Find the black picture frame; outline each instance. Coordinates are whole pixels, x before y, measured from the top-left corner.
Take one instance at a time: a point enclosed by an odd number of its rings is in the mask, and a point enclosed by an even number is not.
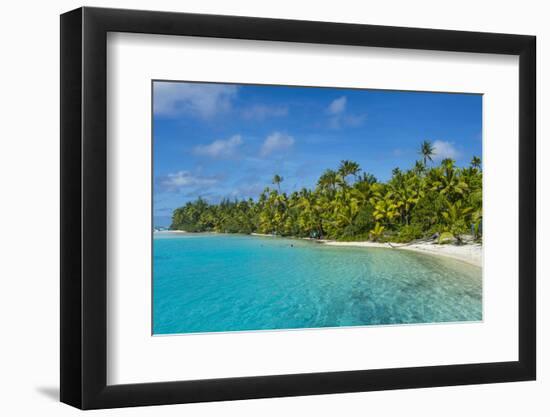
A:
[[[532,380],[536,378],[536,72],[536,38],[531,36],[273,19],[83,7],[61,15],[61,353],[61,401],[82,409],[90,409],[337,393]],[[519,317],[519,361],[504,362],[299,374],[119,385],[107,385],[107,303],[106,267],[107,249],[107,180],[106,41],[108,32],[120,32],[328,44],[515,55],[519,56]]]

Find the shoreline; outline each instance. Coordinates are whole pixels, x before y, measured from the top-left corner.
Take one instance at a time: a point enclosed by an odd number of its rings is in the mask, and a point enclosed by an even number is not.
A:
[[[449,258],[482,268],[482,244],[476,243],[467,243],[462,245],[446,244],[438,244],[430,242],[426,242],[410,244],[396,243],[382,243],[365,241],[347,242],[343,242],[327,240],[320,241],[325,245],[336,246],[361,247],[372,247],[405,250],[431,255]]]
[[[482,268],[482,244],[476,243],[467,243],[462,245],[448,244],[440,244],[429,242],[425,242],[409,244],[403,243],[385,243],[366,241],[349,241],[349,242],[320,239],[320,240],[308,238],[298,238],[298,239],[314,241],[330,246],[374,248],[380,248],[406,250],[431,255],[449,258],[469,264],[478,267]],[[251,233],[252,236],[269,237],[278,237],[270,234]]]
[[[381,248],[401,250],[406,250],[424,254],[448,258],[463,262],[473,266],[481,268],[483,259],[483,251],[482,244],[476,243],[466,243],[462,245],[448,244],[439,244],[431,242],[409,243],[384,243],[368,241],[340,241],[321,239],[290,237],[285,237],[269,234],[255,233],[251,233],[247,236],[278,238],[306,240],[330,246],[373,248]],[[169,231],[162,231],[162,233],[180,233],[185,234],[189,232],[181,231],[171,230]]]

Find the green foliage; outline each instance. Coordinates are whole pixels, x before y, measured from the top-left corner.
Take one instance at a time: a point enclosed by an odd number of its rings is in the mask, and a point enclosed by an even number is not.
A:
[[[273,176],[272,182],[276,189],[266,188],[256,200],[231,201],[224,200],[218,204],[210,204],[202,199],[187,203],[173,212],[171,228],[190,232],[257,233],[275,234],[283,236],[310,237],[343,240],[365,240],[407,242],[439,233],[441,242],[451,239],[460,242],[464,234],[471,234],[478,240],[482,240],[482,174],[480,158],[474,156],[469,167],[459,168],[452,159],[444,159],[439,166],[427,166],[427,161],[432,161],[433,147],[430,142],[424,141],[421,146],[422,161],[417,161],[410,170],[394,169],[389,181],[381,183],[371,174],[362,171],[356,162],[344,160],[336,170],[328,169],[323,172],[314,189],[303,189],[288,195],[280,190],[283,179],[278,173]]]
[[[272,180],[272,184],[273,184],[277,186],[280,193],[280,185],[284,178],[277,174],[275,174]]]
[[[386,227],[380,224],[381,223],[376,223],[373,229],[370,231],[369,236],[371,240],[375,242],[380,240],[383,236],[385,228]]]
[[[468,229],[467,225],[473,211],[473,207],[463,207],[461,199],[460,201],[453,203],[447,201],[447,209],[442,214],[444,222],[443,225],[443,230],[452,234],[455,239],[460,243],[462,240],[461,236],[466,233],[467,233]]]
[[[400,243],[405,243],[410,242],[417,239],[423,238],[424,236],[423,230],[419,224],[408,224],[410,225],[405,225],[401,228],[399,230],[393,241]]]
[[[432,156],[434,155],[434,151],[435,151],[432,143],[428,141],[423,141],[421,144],[419,152],[423,159],[423,163],[425,167],[428,160],[431,162],[432,160]]]
[[[454,239],[454,237],[452,233],[447,231],[441,233],[438,238],[438,243],[441,244],[452,242]]]

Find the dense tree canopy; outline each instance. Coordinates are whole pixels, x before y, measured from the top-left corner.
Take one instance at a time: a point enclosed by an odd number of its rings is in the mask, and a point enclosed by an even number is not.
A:
[[[224,200],[218,204],[208,204],[203,198],[189,203],[173,211],[171,228],[190,232],[261,233],[300,237],[311,237],[342,240],[364,240],[406,242],[431,236],[436,233],[442,238],[453,238],[460,241],[463,234],[472,234],[477,239],[481,239],[482,203],[482,174],[480,157],[474,156],[469,167],[459,168],[452,159],[443,159],[439,165],[432,164],[433,148],[430,142],[424,141],[420,148],[421,159],[409,170],[394,169],[390,180],[384,183],[379,181],[371,174],[362,171],[358,163],[351,161],[342,161],[337,170],[327,169],[320,177],[314,189],[304,189],[288,194],[279,190],[284,179],[276,173],[272,181],[276,189],[267,187],[256,200],[251,199],[239,201]]]

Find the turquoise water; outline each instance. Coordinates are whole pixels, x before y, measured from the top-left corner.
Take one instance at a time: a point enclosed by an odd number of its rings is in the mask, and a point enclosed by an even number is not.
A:
[[[203,234],[183,235],[156,233],[154,239],[153,308],[153,334],[161,334],[329,327],[390,324],[477,321],[482,320],[482,284],[481,269],[461,262],[412,252],[380,248],[335,247],[302,240],[236,235],[215,235]]]

